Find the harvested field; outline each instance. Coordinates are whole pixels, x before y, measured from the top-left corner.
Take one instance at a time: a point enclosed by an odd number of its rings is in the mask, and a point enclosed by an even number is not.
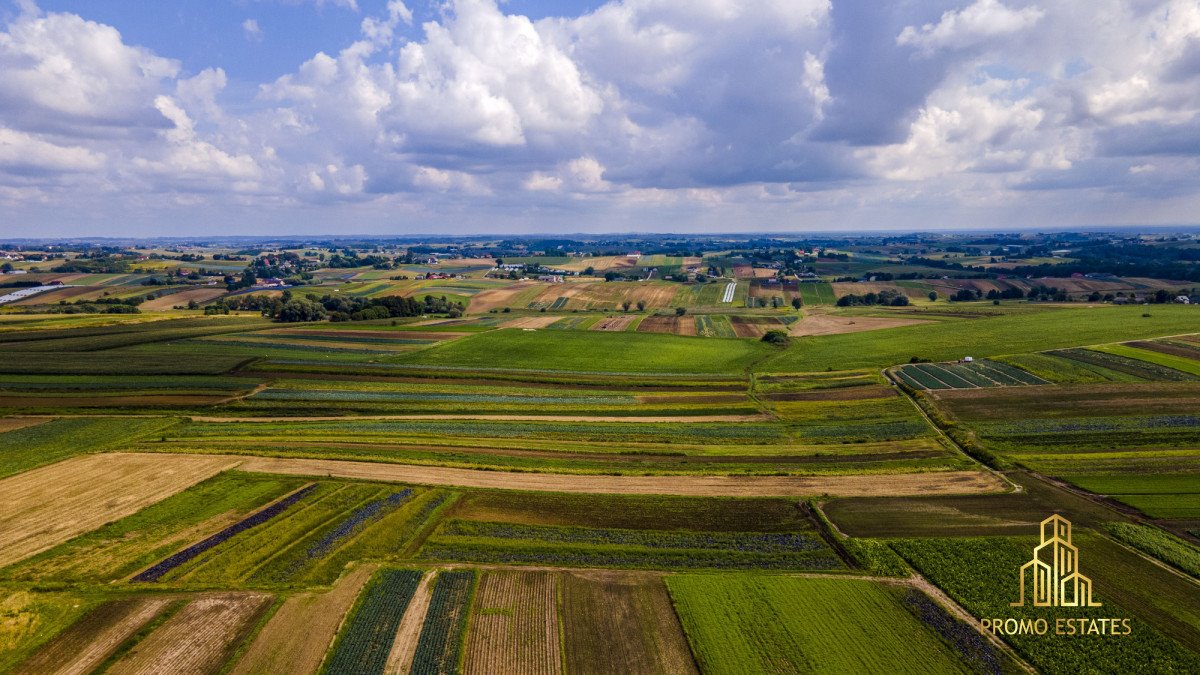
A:
[[[572,673],[697,673],[689,648],[662,581],[660,577],[617,572],[580,572],[561,574],[561,617],[565,670]]]
[[[263,336],[298,337],[343,338],[348,340],[365,339],[423,340],[440,341],[462,337],[470,333],[443,331],[384,330],[363,330],[353,329],[337,330],[301,329],[288,328],[256,331],[252,335]]]
[[[0,523],[0,567],[8,565],[140,510],[238,464],[238,458],[215,456],[185,456],[176,461],[165,461],[161,455],[124,453],[81,456],[0,480],[0,511],[5,517]]]
[[[597,322],[590,330],[616,332],[625,331],[635,317],[629,315],[609,317]]]
[[[389,654],[384,671],[388,675],[399,675],[410,672],[412,663],[430,604],[432,584],[438,571],[434,570],[425,574],[417,588],[402,618]]]
[[[324,476],[421,484],[501,489],[610,494],[670,494],[690,496],[809,496],[826,494],[840,496],[884,496],[992,493],[1005,491],[1006,485],[994,475],[980,471],[951,471],[904,474],[795,477],[781,476],[625,476],[537,474],[332,460],[259,457],[236,458],[226,456],[221,459],[241,462],[238,468],[243,471],[280,474]],[[185,458],[189,455],[170,455],[174,458]]]
[[[200,288],[190,289],[167,295],[142,303],[139,307],[142,311],[158,311],[169,310],[177,306],[187,307],[190,300],[202,304],[221,296],[228,291],[223,287],[204,287]]]
[[[147,637],[133,650],[106,671],[118,675],[125,673],[216,673],[236,649],[243,635],[269,607],[273,599],[271,595],[258,593],[222,593],[206,595],[192,601]]]
[[[21,300],[11,303],[12,306],[26,306],[50,304],[58,303],[60,301],[69,301],[83,295],[99,290],[98,288],[86,286],[65,286],[61,288],[37,294]]]
[[[556,315],[544,315],[542,316],[534,316],[511,319],[500,324],[500,328],[542,329],[547,327],[562,318]]]
[[[789,333],[793,336],[810,336],[839,334],[860,332],[930,323],[929,321],[907,318],[898,318],[855,316],[851,317],[812,312],[808,312],[801,320],[792,324]]]
[[[645,318],[638,326],[637,331],[641,332],[662,333],[691,336],[696,335],[696,324],[694,318],[690,316],[669,316],[653,315]]]
[[[729,318],[735,334],[738,338],[758,338],[763,336],[767,330],[784,328],[783,324],[773,317],[755,317],[733,316]]]
[[[202,407],[216,405],[229,401],[232,391],[230,395],[123,395],[112,396],[98,395],[72,396],[10,396],[0,395],[0,408],[26,409],[59,408],[162,407],[178,406],[187,407]]]
[[[252,675],[260,673],[312,673],[317,671],[345,615],[375,570],[373,565],[360,565],[340,579],[332,589],[324,593],[303,593],[290,597],[273,616],[256,638],[246,653],[232,670],[233,675]]]
[[[518,673],[553,675],[561,671],[561,656],[559,646],[557,612],[557,577],[548,572],[495,571],[484,573],[476,595],[472,621],[467,642],[464,670],[467,674]]]
[[[165,609],[173,601],[165,596],[113,601],[100,606],[83,617],[41,649],[31,658],[22,664],[18,670],[24,673],[54,673],[58,675],[84,675],[92,672],[100,665],[124,642]]]
[[[5,418],[0,418],[0,433],[26,428],[50,421],[53,418],[45,417],[7,417]]]
[[[468,305],[468,313],[485,313],[492,309],[498,309],[515,304],[516,297],[526,290],[538,286],[538,282],[518,282],[504,288],[484,290],[472,297]]]
[[[772,418],[763,414],[736,415],[652,416],[548,415],[460,414],[430,414],[428,415],[393,415],[377,416],[365,415],[355,416],[356,420],[475,420],[585,422],[606,423],[735,422],[765,421]],[[196,422],[252,423],[260,422],[345,421],[345,416],[269,417],[232,417],[192,416],[191,419]]]

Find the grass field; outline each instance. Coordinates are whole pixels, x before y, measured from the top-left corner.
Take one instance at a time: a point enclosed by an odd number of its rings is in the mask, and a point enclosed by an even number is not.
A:
[[[903,607],[899,590],[862,580],[809,579],[726,575],[669,577],[666,582],[699,665],[704,673],[781,672],[845,672],[950,673],[971,671],[928,629]]]
[[[757,360],[770,353],[770,346],[740,341],[713,341],[654,334],[616,335],[598,331],[575,332],[528,332],[502,330],[477,335],[400,357],[398,362],[415,365],[478,369],[501,368],[539,370],[566,370],[590,372],[673,373],[736,373],[745,371]]]
[[[1181,305],[1155,307],[1147,318],[1140,307],[1109,307],[1058,309],[949,323],[939,323],[846,334],[794,339],[792,347],[759,364],[756,369],[763,372],[811,372],[829,369],[841,370],[866,367],[883,367],[907,362],[915,356],[936,361],[955,360],[964,356],[987,357],[1196,332],[1200,315],[1195,308]]]

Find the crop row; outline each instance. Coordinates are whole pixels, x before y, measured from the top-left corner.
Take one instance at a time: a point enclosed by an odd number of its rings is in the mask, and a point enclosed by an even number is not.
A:
[[[297,491],[277,502],[251,515],[213,535],[183,550],[172,555],[133,577],[132,581],[143,582],[151,582],[156,581],[172,570],[240,533],[267,522],[285,511],[316,489],[317,485],[312,484]]]
[[[402,618],[421,580],[422,572],[406,570],[381,570],[371,581],[338,638],[328,662],[326,673],[383,673]]]
[[[824,549],[825,545],[819,537],[810,533],[784,532],[679,532],[602,528],[542,526],[458,520],[451,520],[444,523],[437,532],[437,537],[464,537],[535,541],[543,543],[632,546],[653,549],[713,549],[732,552],[763,553],[797,552]]]
[[[454,394],[430,392],[415,392],[409,393],[376,391],[322,390],[303,390],[270,388],[256,394],[250,398],[292,401],[355,401],[410,402],[494,403],[507,404],[550,405],[588,404],[599,405],[629,405],[638,403],[634,396],[534,396],[475,394]]]
[[[792,553],[746,553],[713,549],[656,549],[626,546],[597,546],[549,545],[534,541],[520,541],[431,538],[421,549],[419,557],[426,560],[502,564],[649,569],[774,570],[836,570],[844,567],[839,558],[830,550],[809,550]]]
[[[411,497],[413,491],[410,487],[382,499],[373,501],[353,511],[334,528],[306,550],[306,556],[310,559],[320,558],[326,555],[343,540],[355,535],[372,522],[381,518],[387,513],[397,508]]]
[[[1056,608],[1034,607],[1028,598],[1023,606],[1010,607],[1009,603],[1018,599],[1020,566],[1028,560],[1033,538],[955,538],[951,539],[909,539],[893,541],[892,546],[924,575],[977,617],[1009,617],[1033,620],[1044,619],[1051,628],[1051,635],[1022,634],[1004,637],[1039,670],[1049,673],[1100,672],[1140,672],[1150,663],[1157,672],[1198,672],[1200,658],[1108,597],[1102,596],[1103,608]],[[1129,617],[1132,633],[1120,636],[1083,634],[1066,637],[1052,634],[1057,620],[1097,619],[1114,616]],[[1097,545],[1076,541],[1091,553],[1093,575],[1098,570]],[[1108,588],[1110,595],[1120,589]]]
[[[436,579],[425,619],[415,652],[410,672],[414,675],[436,675],[458,671],[464,643],[469,610],[476,583],[476,573],[472,571],[447,571],[439,574]]]
[[[1088,349],[1066,349],[1050,353],[1084,363],[1099,366],[1150,381],[1194,381],[1199,378],[1174,369],[1126,357]]]

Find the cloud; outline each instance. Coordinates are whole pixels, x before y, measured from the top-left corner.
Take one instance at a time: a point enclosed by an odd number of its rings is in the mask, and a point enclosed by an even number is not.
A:
[[[637,227],[648,221],[690,227],[762,227],[777,224],[927,224],[920,217],[990,223],[986,210],[1028,218],[1118,214],[1120,200],[1163,199],[1154,217],[1197,212],[1200,190],[1194,171],[1200,147],[1200,7],[1192,0],[1059,0],[935,0],[919,3],[881,3],[876,0],[705,0],[684,4],[650,0],[612,0],[583,15],[532,20],[493,0],[448,0],[421,26],[402,0],[367,9],[356,38],[304,59],[283,77],[250,88],[237,71],[189,66],[126,41],[116,29],[70,13],[44,12],[28,3],[0,29],[0,199],[5,204],[52,204],[79,211],[87,201],[169,209],[187,201],[195,212],[268,204],[282,214],[355,214],[355,222],[395,223],[396,212],[423,223],[569,223]],[[247,18],[235,40],[262,38],[261,26]],[[356,2],[292,1],[362,11]]]
[[[51,143],[32,135],[0,127],[0,169],[16,173],[45,172],[51,173],[96,171],[102,168],[106,159],[105,156],[78,145],[64,146]]]
[[[243,31],[247,40],[253,42],[261,42],[264,36],[263,32],[256,19],[248,18],[242,22]]]
[[[945,12],[937,24],[926,23],[920,28],[906,26],[896,39],[897,44],[915,46],[928,53],[940,48],[957,49],[973,46],[987,39],[1028,30],[1044,17],[1045,12],[1036,6],[1030,6],[1017,10],[1008,7],[997,0],[978,0],[961,10]]]
[[[164,85],[178,74],[181,65],[176,61],[160,57],[143,48],[125,45],[118,30],[71,14],[48,13],[27,9],[0,34],[0,114],[7,125],[30,131],[48,131],[81,137],[102,135],[122,130],[162,126],[162,119],[153,108],[153,98]]]

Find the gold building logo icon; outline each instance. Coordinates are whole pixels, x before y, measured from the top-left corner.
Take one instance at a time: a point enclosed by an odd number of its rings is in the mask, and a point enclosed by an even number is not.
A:
[[[1026,592],[1028,588],[1035,607],[1098,607],[1102,604],[1092,600],[1092,581],[1079,572],[1079,551],[1072,543],[1071,524],[1066,518],[1056,514],[1042,521],[1040,527],[1041,543],[1034,548],[1032,559],[1020,568],[1020,600],[1009,604],[1013,606],[1024,606],[1026,599]]]

